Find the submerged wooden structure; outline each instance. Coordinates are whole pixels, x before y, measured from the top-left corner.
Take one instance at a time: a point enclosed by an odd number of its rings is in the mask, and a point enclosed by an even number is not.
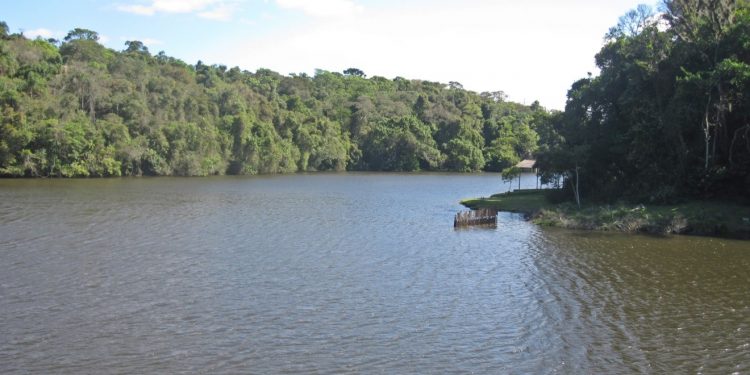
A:
[[[497,226],[497,210],[493,209],[484,209],[458,212],[455,216],[454,221],[454,228],[473,226]]]

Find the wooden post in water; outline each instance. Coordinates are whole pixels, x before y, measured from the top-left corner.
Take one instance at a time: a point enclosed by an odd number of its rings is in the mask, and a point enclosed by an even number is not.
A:
[[[475,210],[459,212],[455,215],[454,222],[454,228],[480,225],[497,226],[497,211],[493,209],[478,209],[480,210]]]

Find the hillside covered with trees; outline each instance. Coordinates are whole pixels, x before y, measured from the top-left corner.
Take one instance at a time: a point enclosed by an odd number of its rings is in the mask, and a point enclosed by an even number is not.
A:
[[[550,114],[536,103],[530,106],[507,102],[503,92],[477,94],[463,89],[457,81],[446,84],[400,78],[367,77],[356,67],[341,73],[319,71],[312,77],[304,74],[284,76],[267,69],[251,72],[219,65],[189,64],[160,52],[154,56],[140,41],[128,41],[121,52],[100,45],[96,31],[75,28],[62,41],[25,38],[22,34],[9,34],[8,25],[0,22],[0,176],[102,176],[177,175],[184,176],[358,170],[387,171],[501,171],[537,150],[538,129],[549,125]]]
[[[750,194],[750,7],[747,0],[665,0],[658,10],[642,5],[623,16],[605,37],[601,51],[595,57],[600,72],[572,83],[564,112],[549,112],[536,103],[529,106],[508,102],[502,92],[475,94],[454,81],[447,84],[400,78],[368,77],[356,67],[340,73],[318,70],[313,77],[303,74],[282,75],[265,68],[252,72],[220,65],[188,64],[160,52],[154,56],[140,41],[127,41],[122,52],[103,47],[94,31],[75,28],[62,41],[25,38],[22,34],[10,34],[7,25],[0,22],[0,176],[90,176],[242,174],[358,170],[387,171],[506,171],[505,176],[515,173],[511,167],[522,158],[534,156],[546,181],[563,181],[569,199],[596,201],[624,200],[663,203],[695,198],[747,198]]]
[[[595,58],[601,74],[584,78],[574,83],[569,91],[565,112],[554,115],[551,136],[538,152],[538,164],[549,179],[564,177],[572,197],[597,201],[610,201],[623,198],[639,202],[669,203],[689,198],[750,199],[750,6],[746,0],[666,0],[658,11],[643,5],[621,17],[619,23],[607,34],[604,46]]]

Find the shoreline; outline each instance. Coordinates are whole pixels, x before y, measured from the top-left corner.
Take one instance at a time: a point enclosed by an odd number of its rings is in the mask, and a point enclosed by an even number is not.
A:
[[[401,175],[457,175],[461,176],[478,175],[500,175],[500,172],[494,171],[473,171],[467,172],[447,170],[433,170],[399,171],[361,170],[345,170],[341,171],[327,170],[321,171],[306,171],[284,172],[245,174],[218,174],[200,175],[152,174],[109,176],[53,176],[47,175],[41,176],[22,176],[0,175],[0,180],[94,180],[144,178],[170,178],[187,179],[194,178],[231,177],[285,176],[296,175],[333,175],[356,174],[378,174]]]
[[[487,208],[505,212],[523,213],[526,219],[540,226],[555,227],[570,229],[665,235],[689,235],[750,240],[750,207],[730,202],[714,201],[689,201],[684,203],[669,205],[637,205],[620,203],[603,205],[585,205],[580,208],[570,203],[548,203],[544,190],[519,190],[512,192],[496,194],[489,197],[465,199],[459,203],[471,209]]]

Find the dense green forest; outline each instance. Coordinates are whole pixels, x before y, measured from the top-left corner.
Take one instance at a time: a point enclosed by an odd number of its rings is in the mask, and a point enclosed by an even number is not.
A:
[[[750,194],[750,8],[746,0],[667,0],[657,11],[643,5],[621,17],[619,23],[608,32],[604,46],[595,58],[601,74],[584,78],[572,84],[564,113],[553,114],[552,130],[544,140],[537,155],[538,165],[549,178],[564,177],[571,196],[597,201],[626,198],[634,201],[666,203],[692,198],[747,199]]]
[[[537,103],[527,106],[507,101],[503,92],[471,93],[456,82],[446,84],[400,78],[369,77],[354,67],[341,73],[318,70],[313,77],[303,74],[282,75],[266,69],[251,72],[219,65],[189,65],[162,52],[154,55],[139,41],[127,41],[122,52],[103,47],[94,31],[75,28],[62,41],[25,38],[22,34],[10,34],[6,23],[0,25],[0,176],[85,176],[242,174],[356,170],[399,171],[505,171],[506,177],[515,173],[511,167],[522,158],[534,156],[545,181],[563,181],[569,197],[594,201],[628,200],[663,203],[693,198],[748,198],[750,194],[750,7],[747,0],[665,0],[658,10],[642,5],[624,15],[605,36],[603,46],[595,58],[600,72],[572,83],[564,112],[549,112]]]
[[[140,41],[127,41],[122,52],[106,48],[98,42],[98,33],[88,29],[74,29],[62,41],[25,38],[22,34],[9,34],[7,24],[0,22],[0,176],[91,176],[252,174],[309,171],[375,170],[380,171],[501,171],[537,150],[537,127],[547,125],[551,115],[536,103],[530,106],[507,102],[503,92],[477,94],[463,89],[457,81],[445,84],[400,78],[367,77],[360,69],[352,68],[340,73],[319,71],[312,77],[304,74],[284,76],[267,69],[251,72],[219,65],[188,64],[161,52],[153,56]]]

